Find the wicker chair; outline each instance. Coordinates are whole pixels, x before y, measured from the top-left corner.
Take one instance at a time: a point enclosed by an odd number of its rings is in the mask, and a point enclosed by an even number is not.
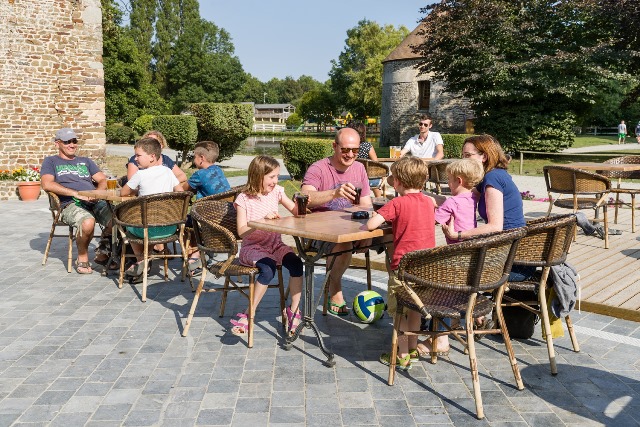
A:
[[[364,165],[366,170],[367,175],[369,180],[376,179],[382,179],[380,187],[383,196],[386,196],[386,187],[387,183],[386,179],[390,174],[390,169],[388,165],[384,163],[367,159],[357,158],[356,160]]]
[[[46,265],[52,241],[54,237],[64,237],[68,238],[68,255],[67,270],[70,274],[72,270],[72,260],[73,242],[75,239],[74,227],[63,222],[60,219],[62,210],[59,197],[54,193],[47,191],[47,193],[49,200],[49,207],[52,217],[52,224],[43,259],[42,265]],[[68,227],[68,234],[55,234],[57,226]]]
[[[518,240],[525,235],[525,228],[520,228],[454,244],[431,249],[409,252],[402,257],[398,270],[398,277],[402,284],[396,294],[398,306],[394,319],[388,383],[393,386],[397,351],[398,335],[430,335],[435,348],[436,337],[442,335],[453,335],[468,351],[477,415],[479,419],[484,418],[475,347],[474,335],[481,333],[502,333],[513,373],[519,391],[524,388],[506,327],[502,326],[498,329],[474,331],[475,319],[489,315],[495,306],[500,325],[504,325],[501,304],[506,282],[513,262]],[[404,308],[417,311],[424,316],[430,315],[433,319],[431,331],[413,331],[403,332],[398,329]],[[447,318],[460,319],[464,317],[467,330],[461,331],[452,329],[440,320]],[[494,299],[486,297],[479,292],[494,292]],[[446,331],[437,331],[437,323],[442,323]],[[434,364],[437,358],[434,347],[431,358]]]
[[[605,249],[609,249],[609,237],[607,207],[607,198],[611,190],[611,184],[608,178],[595,173],[563,166],[544,166],[543,170],[550,203],[547,216],[549,216],[554,205],[562,208],[571,209],[574,213],[578,210],[585,209],[595,209],[594,221],[603,222],[605,238]],[[601,206],[603,210],[603,219],[598,218],[598,211]],[[563,195],[570,195],[572,198],[562,198]],[[557,193],[558,197],[554,200],[553,193]]]
[[[622,179],[640,179],[640,171],[599,171],[600,174],[610,179],[617,179],[617,186],[611,189],[611,193],[615,194],[616,198],[615,203],[615,208],[614,223],[618,223],[618,209],[620,205],[629,205],[631,209],[632,232],[635,233],[636,229],[635,224],[635,195],[640,193],[640,189],[634,188],[621,188]],[[606,160],[604,163],[611,164],[640,164],[640,156],[624,156]],[[620,201],[620,194],[625,194],[629,195],[631,199],[630,203]]]
[[[575,232],[576,224],[575,214],[565,215],[538,219],[528,222],[526,227],[527,233],[525,237],[521,239],[518,245],[513,265],[542,267],[542,273],[539,281],[508,282],[508,289],[503,298],[503,307],[519,306],[536,314],[542,319],[543,335],[546,339],[551,371],[553,375],[557,375],[557,369],[552,337],[550,331],[550,323],[546,297],[547,281],[551,267],[565,262]],[[508,290],[518,290],[536,292],[539,300],[533,301],[519,301],[510,297]],[[574,350],[579,353],[579,346],[570,317],[568,314],[565,319]]]
[[[218,317],[223,317],[228,293],[230,291],[238,291],[249,300],[248,328],[248,335],[247,340],[249,348],[253,347],[253,339],[255,308],[252,303],[254,294],[255,280],[260,270],[255,267],[243,266],[237,258],[239,237],[237,233],[236,220],[236,211],[232,203],[224,201],[201,198],[193,206],[191,211],[192,221],[198,247],[202,255],[228,254],[227,260],[214,262],[207,270],[206,263],[206,256],[201,256],[202,274],[181,336],[186,336],[192,321],[200,296],[202,292],[222,292],[222,298]],[[207,271],[212,272],[216,277],[225,276],[225,281],[222,288],[205,288],[204,285]],[[278,271],[278,284],[268,285],[269,288],[278,287],[280,295],[280,309],[284,311],[284,289],[282,271],[279,266]],[[230,278],[249,276],[249,284],[244,286]]]
[[[436,194],[442,194],[442,184],[448,185],[448,180],[446,171],[447,165],[451,162],[447,161],[430,161],[429,164],[429,177],[427,182],[434,185]]]
[[[135,243],[143,245],[144,266],[143,279],[143,287],[141,297],[142,302],[146,302],[148,264],[154,259],[164,259],[164,278],[168,281],[168,258],[182,258],[184,266],[186,255],[184,248],[184,226],[192,192],[171,192],[145,196],[141,196],[117,205],[114,212],[114,221],[117,226],[123,241],[123,247],[121,254],[119,282],[118,287],[122,288],[124,274],[125,258],[136,256],[132,254],[126,254],[125,248],[127,244]],[[165,250],[161,253],[149,253],[149,245],[166,244],[177,240],[180,247],[181,253],[169,253]],[[150,227],[169,226],[177,226],[176,232],[167,237],[157,238],[149,238],[148,231]],[[140,238],[127,231],[127,227],[136,227],[144,229],[144,237]]]

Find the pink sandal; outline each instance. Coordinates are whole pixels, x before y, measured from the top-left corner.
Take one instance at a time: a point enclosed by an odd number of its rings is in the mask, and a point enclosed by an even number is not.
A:
[[[239,336],[244,336],[248,331],[248,316],[244,313],[238,313],[234,316],[240,320],[231,319],[230,322],[233,326],[230,331],[233,334]]]
[[[301,321],[301,315],[299,309],[297,310],[295,314],[291,311],[290,307],[287,307],[283,312],[283,324],[285,331],[289,336],[293,336],[297,328]]]

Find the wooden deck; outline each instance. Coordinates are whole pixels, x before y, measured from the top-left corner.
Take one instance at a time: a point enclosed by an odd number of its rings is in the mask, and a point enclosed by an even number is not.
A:
[[[610,208],[608,212],[609,216],[609,228],[621,230],[622,235],[610,236],[610,249],[604,249],[604,241],[596,237],[584,236],[580,229],[568,257],[568,262],[575,266],[581,276],[581,309],[587,311],[640,322],[640,233],[631,233],[631,208],[619,208],[618,224],[613,223],[614,209]],[[525,201],[525,214],[528,219],[545,216],[548,203]],[[552,213],[564,213],[570,211],[554,207]],[[636,222],[640,219],[636,211]],[[585,210],[586,215],[593,213]]]

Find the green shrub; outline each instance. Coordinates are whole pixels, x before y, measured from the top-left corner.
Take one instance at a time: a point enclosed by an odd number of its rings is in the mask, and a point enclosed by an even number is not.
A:
[[[472,136],[468,134],[442,134],[443,142],[444,158],[462,158],[462,149],[465,138]]]
[[[145,114],[140,116],[136,119],[132,125],[132,127],[139,137],[140,136],[153,129],[152,122],[155,116],[149,114]]]
[[[294,112],[286,119],[286,125],[289,127],[297,127],[303,124],[303,122],[304,122],[302,118],[299,114]]]
[[[251,105],[245,104],[215,103],[197,103],[191,105],[190,109],[193,115],[197,118],[198,134],[198,139],[215,141],[219,146],[220,152],[218,161],[231,158],[238,149],[242,141],[249,137],[253,124],[253,110]]]
[[[124,126],[120,124],[112,124],[106,126],[105,130],[106,142],[113,144],[132,144],[135,140],[135,136],[134,131],[130,127]]]
[[[308,138],[289,138],[282,141],[280,145],[283,157],[283,161],[292,179],[301,180],[306,172],[307,168],[316,161],[333,154],[332,144],[333,140],[328,139]]]
[[[193,149],[198,137],[197,122],[195,117],[188,115],[161,115],[153,118],[152,123],[153,129],[157,130],[165,136],[169,147],[182,153],[182,159],[186,159],[189,152]]]

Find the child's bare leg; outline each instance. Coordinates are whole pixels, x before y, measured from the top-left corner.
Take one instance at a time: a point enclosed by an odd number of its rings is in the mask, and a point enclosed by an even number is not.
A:
[[[408,315],[407,322],[407,331],[418,331],[420,328],[421,316],[418,312],[410,311]],[[418,339],[417,335],[407,337],[408,350],[415,349],[417,348]]]
[[[295,313],[299,309],[300,305],[302,289],[303,277],[301,276],[299,277],[290,277],[289,283],[289,287],[291,299],[291,311]]]

